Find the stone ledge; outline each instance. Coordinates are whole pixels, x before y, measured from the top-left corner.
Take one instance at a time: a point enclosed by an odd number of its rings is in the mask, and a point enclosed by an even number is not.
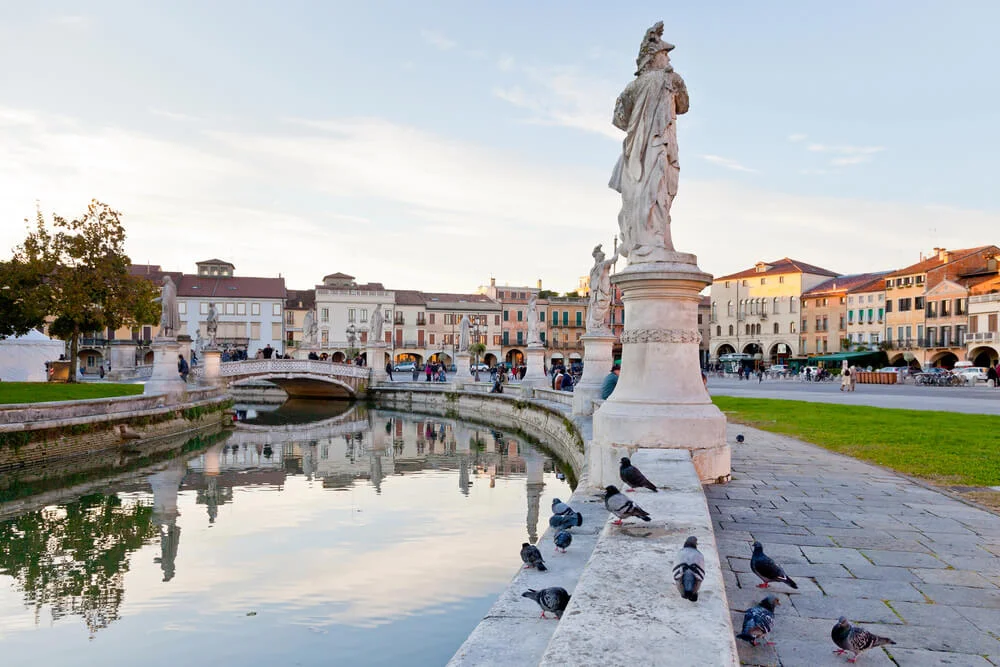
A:
[[[639,449],[632,457],[635,464],[662,489],[657,494],[641,490],[629,495],[653,516],[648,524],[631,518],[624,528],[612,525],[610,516],[575,590],[574,596],[540,663],[544,666],[567,665],[604,667],[615,664],[672,665],[739,665],[737,649],[710,515],[700,481],[687,451]],[[706,575],[698,602],[692,603],[678,596],[671,573],[675,555],[688,535],[696,535],[706,562]]]

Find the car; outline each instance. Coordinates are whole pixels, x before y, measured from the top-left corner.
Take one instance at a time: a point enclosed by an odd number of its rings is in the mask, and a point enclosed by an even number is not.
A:
[[[789,366],[781,364],[773,364],[768,369],[768,374],[773,377],[783,377],[789,374],[790,372]]]
[[[414,371],[416,366],[415,362],[411,361],[397,363],[393,367],[393,372],[410,372]]]
[[[485,363],[479,363],[478,365],[473,363],[470,367],[470,373],[474,374],[477,370],[482,373],[490,371],[490,366]]]
[[[988,379],[988,369],[984,367],[963,367],[961,368],[956,368],[954,372],[959,375],[969,383],[972,384],[979,381],[986,382]]]

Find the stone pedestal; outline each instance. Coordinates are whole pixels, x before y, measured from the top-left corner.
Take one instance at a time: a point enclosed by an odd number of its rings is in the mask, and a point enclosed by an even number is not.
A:
[[[308,359],[311,352],[315,352],[318,356],[320,349],[319,344],[303,343],[296,348],[293,355],[296,359]]]
[[[120,377],[125,377],[127,373],[133,373],[136,366],[136,353],[137,345],[135,341],[129,339],[127,340],[118,340],[110,341],[110,369],[108,375],[109,379],[117,379]]]
[[[388,376],[385,370],[385,349],[386,345],[383,343],[368,343],[366,350],[367,365],[371,370],[373,383],[388,381]]]
[[[454,376],[454,382],[460,387],[474,382],[474,379],[470,372],[471,366],[471,355],[467,351],[456,353],[456,370]]]
[[[531,388],[548,386],[548,379],[545,374],[544,369],[544,358],[545,348],[543,344],[539,343],[533,343],[528,345],[525,357],[526,370],[525,375],[520,384],[525,392],[530,392]]]
[[[221,383],[220,371],[221,365],[221,351],[213,348],[205,348],[202,352],[202,356],[200,362],[202,366],[202,380],[208,384],[217,385]]]
[[[169,402],[179,402],[186,396],[186,385],[181,379],[178,372],[178,356],[182,350],[182,346],[173,338],[155,338],[152,344],[154,355],[153,369],[150,379],[146,381],[144,388],[144,394],[167,394]]]
[[[700,337],[697,325],[697,310],[701,291],[713,279],[697,267],[695,255],[671,252],[667,261],[631,265],[611,279],[622,289],[626,327],[622,335],[622,359],[620,379],[612,396],[593,414],[593,442],[588,452],[588,469],[591,482],[597,486],[619,483],[619,459],[640,448],[688,449],[699,477],[704,482],[727,480],[730,474],[730,451],[725,439],[726,418],[712,403],[702,379],[698,353]]]
[[[592,401],[600,396],[601,387],[606,376],[611,370],[613,362],[613,346],[616,338],[609,333],[587,333],[581,339],[584,343],[584,361],[583,374],[579,382],[574,388],[574,397],[573,414],[578,415],[590,415],[593,411]]]

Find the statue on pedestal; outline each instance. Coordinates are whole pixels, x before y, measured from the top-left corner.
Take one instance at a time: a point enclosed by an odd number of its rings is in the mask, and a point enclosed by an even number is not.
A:
[[[180,320],[177,302],[177,289],[169,275],[164,275],[160,298],[159,296],[152,301],[161,303],[160,329],[157,337],[168,338],[176,338],[178,331]]]
[[[463,314],[460,324],[459,331],[459,339],[458,352],[463,353],[467,352],[470,346],[470,329],[471,323],[468,314]]]
[[[676,126],[676,116],[689,110],[689,98],[685,83],[670,65],[669,53],[675,46],[662,41],[663,23],[659,22],[645,32],[638,56],[636,77],[618,97],[613,117],[613,125],[627,132],[622,151],[608,186],[621,193],[623,200],[619,218],[622,241],[620,252],[632,264],[667,260],[674,249],[670,232],[670,209],[678,188],[679,166]]]
[[[315,309],[311,309],[305,313],[302,331],[303,333],[303,343],[307,345],[313,345],[317,343],[318,329],[318,324],[316,320],[316,316]]]
[[[528,322],[527,341],[527,345],[537,345],[541,344],[539,332],[539,320],[537,310],[537,292],[531,292],[529,295],[527,317]]]
[[[352,350],[357,350],[357,331],[355,326],[353,323],[348,325],[345,332],[348,345],[348,348]]]
[[[376,307],[371,317],[370,323],[368,340],[369,344],[379,343],[382,342],[382,334],[383,322],[382,307],[380,303]]]
[[[605,260],[605,255],[602,250],[602,244],[594,248],[592,255],[595,261],[589,275],[590,289],[586,331],[587,334],[605,334],[610,333],[609,318],[611,295],[610,270],[617,260],[619,256],[617,252],[609,259]]]
[[[209,340],[208,347],[215,350],[216,344],[216,339],[218,328],[218,312],[215,306],[214,302],[209,302],[206,326],[206,330]]]

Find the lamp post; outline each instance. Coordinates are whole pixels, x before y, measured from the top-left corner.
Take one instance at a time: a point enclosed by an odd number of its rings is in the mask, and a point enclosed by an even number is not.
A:
[[[476,349],[474,372],[474,378],[477,383],[480,381],[479,373],[480,347],[479,348],[480,340],[480,323],[477,317],[473,329],[473,333],[476,344],[475,351]]]

